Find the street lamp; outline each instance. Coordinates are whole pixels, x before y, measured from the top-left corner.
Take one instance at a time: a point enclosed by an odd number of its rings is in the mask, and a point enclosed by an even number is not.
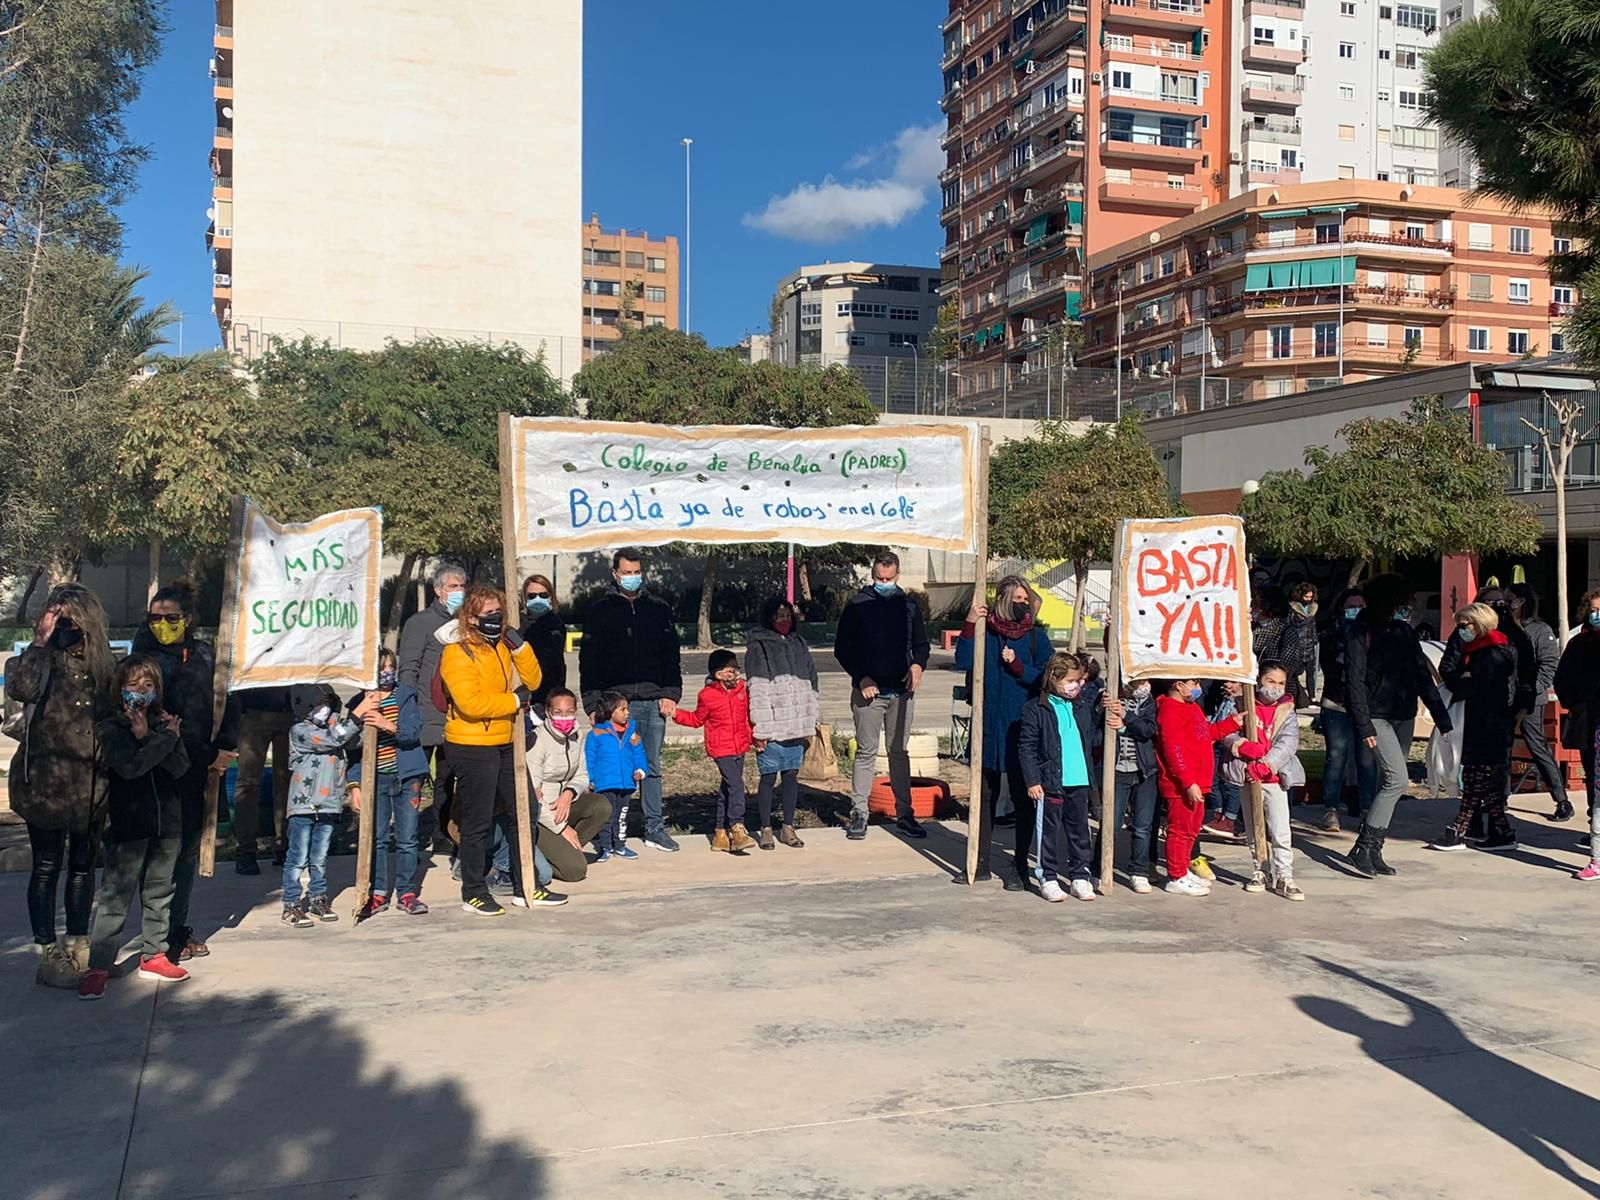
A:
[[[596,263],[596,239],[592,234],[589,240],[590,255],[588,276],[585,281],[585,289],[588,295],[589,353],[591,363],[595,358],[595,315],[594,302],[595,286],[594,271]]]
[[[685,152],[685,209],[683,282],[684,294],[684,333],[690,333],[692,328],[691,301],[691,150],[693,139],[686,137],[680,140]]]

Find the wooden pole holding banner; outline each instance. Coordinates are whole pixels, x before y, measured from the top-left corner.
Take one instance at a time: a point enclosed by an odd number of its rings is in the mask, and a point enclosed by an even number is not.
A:
[[[518,589],[517,519],[514,481],[515,461],[512,420],[508,413],[499,415],[499,453],[501,484],[502,528],[507,627],[515,619],[518,611],[513,605],[513,595]],[[535,834],[531,813],[528,770],[526,763],[526,731],[524,714],[519,710],[513,721],[513,743],[516,819],[519,858],[524,896],[531,896],[536,887],[533,846]]]
[[[1249,775],[1247,769],[1246,782],[1252,802],[1251,835],[1255,850],[1258,868],[1270,874],[1270,847],[1267,839],[1264,812],[1264,791],[1261,783]],[[1243,682],[1242,709],[1241,713],[1243,733],[1247,741],[1254,742],[1258,740],[1259,728],[1253,682]]]
[[[369,722],[364,724],[361,739],[361,804],[358,814],[356,860],[355,907],[352,927],[361,920],[371,896],[374,854],[377,771],[377,727]],[[397,803],[405,803],[405,799],[397,797]]]
[[[1106,662],[1104,671],[1107,708],[1103,737],[1100,832],[1101,850],[1098,873],[1100,880],[1099,895],[1111,896],[1113,889],[1115,845],[1118,832],[1115,810],[1117,735],[1111,726],[1109,704],[1121,699],[1120,647],[1118,636],[1120,613],[1123,537],[1120,523],[1114,543],[1108,616],[1103,625]]]
[[[221,612],[215,652],[211,738],[213,742],[220,732],[228,698],[228,685],[232,668],[234,631],[237,605],[238,565],[243,545],[246,497],[235,495],[230,506],[228,552],[225,560]],[[219,797],[223,773],[212,771],[207,774],[198,872],[201,878],[214,876]],[[236,794],[235,806],[242,800]]]
[[[986,866],[992,847],[979,845],[985,824],[982,819],[983,791],[983,710],[986,658],[986,621],[979,620],[974,627],[971,696],[972,715],[969,740],[970,790],[965,882],[975,882],[981,860]],[[983,426],[980,431],[975,502],[975,566],[974,603],[981,604],[986,600],[988,545],[988,484],[991,441],[989,427]]]

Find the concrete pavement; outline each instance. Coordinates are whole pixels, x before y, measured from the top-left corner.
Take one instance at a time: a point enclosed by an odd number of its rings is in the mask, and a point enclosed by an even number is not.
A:
[[[240,1196],[308,1200],[604,1196],[973,1197],[997,1194],[1537,1197],[1600,1196],[1600,953],[1592,932],[1600,892],[1573,882],[1578,829],[1518,813],[1526,849],[1511,856],[1427,853],[1417,842],[1449,815],[1445,804],[1406,800],[1393,842],[1397,879],[1360,881],[1336,865],[1351,838],[1296,827],[1304,905],[1227,886],[1248,864],[1239,847],[1219,853],[1224,880],[1208,899],[1131,895],[1065,905],[947,882],[965,832],[958,824],[915,847],[876,827],[866,843],[846,844],[838,830],[807,831],[808,847],[729,859],[703,847],[597,868],[569,906],[486,921],[459,912],[447,871],[433,870],[423,889],[436,911],[296,932],[278,926],[274,880],[221,873],[196,895],[214,951],[181,986],[119,980],[95,1006],[32,985],[20,876],[0,877],[0,1041],[5,1047],[6,1196],[77,1200]],[[336,885],[347,886],[351,860],[335,860]],[[1543,798],[1517,798],[1527,812],[1549,811]]]

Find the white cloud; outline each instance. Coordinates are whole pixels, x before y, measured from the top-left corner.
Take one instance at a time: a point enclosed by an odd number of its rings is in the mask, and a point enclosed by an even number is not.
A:
[[[745,214],[744,222],[748,227],[800,241],[827,244],[877,227],[895,227],[926,204],[929,189],[944,166],[944,154],[939,145],[943,127],[910,127],[900,132],[890,146],[856,155],[845,165],[845,171],[858,171],[872,163],[892,157],[890,173],[876,178],[841,181],[829,175],[819,183],[801,183],[784,195],[773,196],[762,212]]]

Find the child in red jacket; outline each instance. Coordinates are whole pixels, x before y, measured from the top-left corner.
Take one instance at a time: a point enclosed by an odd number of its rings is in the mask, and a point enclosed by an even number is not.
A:
[[[759,844],[748,833],[743,819],[746,803],[745,780],[745,758],[754,743],[748,688],[739,673],[735,654],[724,649],[713,652],[708,661],[709,678],[700,692],[693,712],[677,709],[671,714],[676,724],[693,728],[703,727],[706,750],[721,774],[716,824],[712,842],[712,850],[742,853]],[[765,832],[764,848],[772,848],[770,830]]]
[[[1208,894],[1211,884],[1190,869],[1192,853],[1203,822],[1205,797],[1212,784],[1215,764],[1213,744],[1239,729],[1236,717],[1214,724],[1209,723],[1200,704],[1204,691],[1196,679],[1170,680],[1156,702],[1158,786],[1167,811],[1166,856],[1168,879],[1165,890],[1173,894],[1195,896]]]

